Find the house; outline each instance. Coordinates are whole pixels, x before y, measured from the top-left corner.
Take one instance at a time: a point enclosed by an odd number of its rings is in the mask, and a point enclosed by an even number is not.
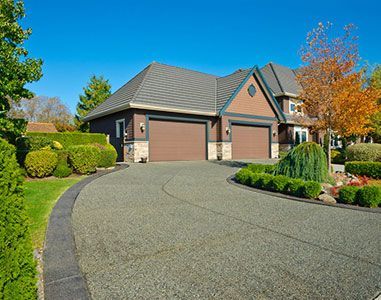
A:
[[[90,122],[90,132],[106,133],[117,150],[119,160],[138,162],[143,159],[151,161],[234,159],[265,158],[275,158],[279,155],[278,124],[288,122],[285,115],[266,82],[261,70],[256,66],[249,69],[240,69],[229,75],[222,77],[154,62],[149,65],[87,115],[84,120]]]
[[[28,122],[27,125],[26,131],[29,132],[58,132],[54,124],[52,123],[34,122]]]
[[[273,95],[276,99],[286,117],[286,122],[279,124],[278,128],[279,138],[278,136],[279,147],[281,151],[289,150],[294,145],[296,141],[302,142],[309,141],[320,142],[320,137],[318,133],[311,133],[309,129],[298,123],[295,116],[302,113],[301,106],[302,101],[298,98],[301,88],[296,79],[297,70],[294,70],[284,66],[270,62],[261,69],[261,71],[267,82]]]

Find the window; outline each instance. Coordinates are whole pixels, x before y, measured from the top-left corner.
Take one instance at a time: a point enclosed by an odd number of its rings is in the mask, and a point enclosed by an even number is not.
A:
[[[296,105],[295,104],[295,103],[290,102],[290,110],[289,108],[290,112],[295,112]]]
[[[291,101],[289,103],[289,112],[292,113],[302,113],[302,109],[301,106],[302,102],[300,101],[295,102]]]
[[[124,136],[125,126],[125,120],[123,119],[119,119],[121,120],[116,120],[116,138],[122,138]]]
[[[248,92],[251,97],[253,97],[255,95],[256,91],[256,89],[254,85],[252,83],[248,88]]]
[[[308,130],[309,129],[296,126],[294,130],[294,134],[295,134],[294,138],[295,144],[298,144],[303,142],[307,142],[308,140]]]

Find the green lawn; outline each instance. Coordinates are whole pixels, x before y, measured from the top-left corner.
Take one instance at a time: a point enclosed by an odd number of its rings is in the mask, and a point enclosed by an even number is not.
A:
[[[33,245],[34,248],[42,248],[45,236],[48,219],[52,209],[60,196],[67,189],[82,179],[84,177],[77,177],[73,178],[69,178],[57,179],[59,178],[29,181],[25,182],[25,192],[27,212],[30,220],[30,227]]]

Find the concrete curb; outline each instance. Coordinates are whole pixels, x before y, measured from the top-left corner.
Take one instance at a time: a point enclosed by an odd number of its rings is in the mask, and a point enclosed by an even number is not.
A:
[[[289,195],[258,189],[251,187],[247,186],[237,182],[235,179],[235,175],[233,175],[229,177],[228,176],[227,181],[231,184],[237,186],[237,187],[245,189],[272,196],[285,199],[308,203],[311,204],[327,206],[354,210],[365,212],[377,213],[381,214],[381,208],[374,208],[362,207],[353,205],[349,205],[341,203],[332,204],[328,204],[321,201],[310,199],[297,197]]]
[[[129,165],[117,165],[113,170],[103,170],[82,180],[67,190],[60,198],[53,209],[50,217],[47,229],[43,257],[43,267],[44,289],[45,299],[90,299],[86,281],[81,272],[76,255],[76,248],[71,220],[72,210],[77,197],[80,192],[87,184],[100,177],[107,174],[125,169]]]

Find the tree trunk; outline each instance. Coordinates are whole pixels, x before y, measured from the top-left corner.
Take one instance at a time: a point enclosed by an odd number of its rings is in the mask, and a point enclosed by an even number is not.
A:
[[[327,151],[327,155],[328,171],[330,175],[331,172],[331,166],[332,168],[331,161],[331,129],[328,129],[328,140]]]

